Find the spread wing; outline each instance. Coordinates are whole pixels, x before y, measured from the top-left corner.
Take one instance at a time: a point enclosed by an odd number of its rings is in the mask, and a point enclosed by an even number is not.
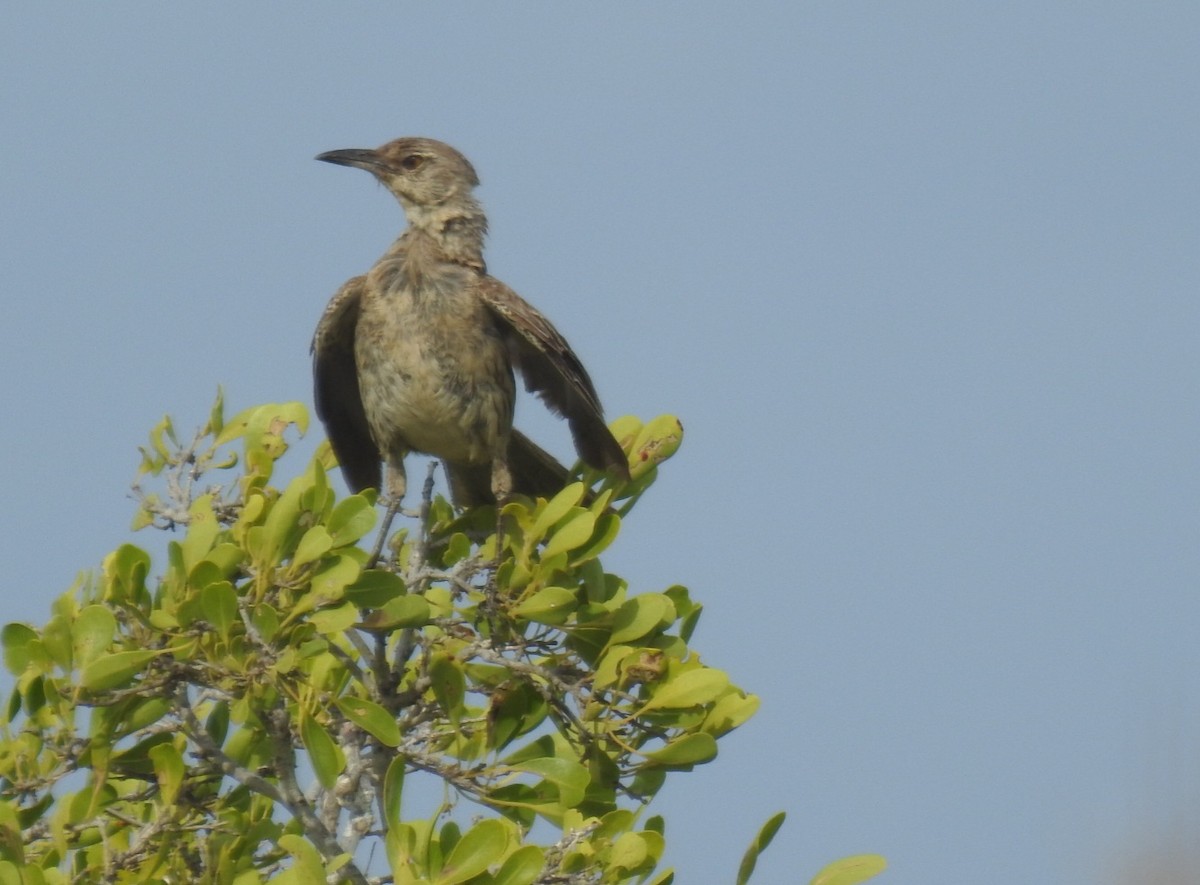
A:
[[[627,457],[607,427],[596,391],[585,369],[564,338],[544,316],[504,284],[490,277],[483,277],[477,285],[480,297],[492,312],[504,332],[512,362],[522,373],[527,390],[537,393],[551,410],[567,419],[577,451],[583,460],[593,468],[611,470],[624,479],[630,478]]]
[[[356,329],[361,295],[365,285],[365,276],[359,276],[348,281],[332,298],[319,321],[311,346],[313,361],[315,410],[323,423],[347,484],[353,492],[381,487],[381,455],[371,436],[360,393],[354,354]]]

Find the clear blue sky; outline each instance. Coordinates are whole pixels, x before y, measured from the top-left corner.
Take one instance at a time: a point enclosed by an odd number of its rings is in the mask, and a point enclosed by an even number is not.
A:
[[[329,294],[375,259],[402,227],[398,206],[365,175],[313,162],[315,153],[419,134],[450,141],[475,162],[492,223],[489,267],[552,317],[586,360],[611,415],[678,413],[688,438],[606,562],[642,590],[685,582],[707,607],[696,641],[705,658],[763,697],[762,714],[724,743],[719,760],[668,789],[660,804],[681,883],[730,883],[743,847],[768,814],[786,808],[790,819],[760,865],[759,883],[804,881],[830,858],[869,850],[887,855],[891,885],[1109,882],[1137,854],[1188,842],[1200,833],[1200,470],[1200,7],[1194,3],[578,4],[60,4],[7,4],[0,14],[0,270],[2,282],[3,620],[45,621],[51,600],[129,534],[128,487],[146,431],[167,411],[196,427],[221,383],[233,407],[310,397],[308,337]],[[519,421],[565,457],[567,432],[530,400]]]

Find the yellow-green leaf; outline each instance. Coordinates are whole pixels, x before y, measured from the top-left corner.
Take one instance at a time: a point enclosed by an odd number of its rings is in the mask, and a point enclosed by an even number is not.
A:
[[[483,873],[494,863],[498,863],[508,844],[509,832],[505,824],[497,819],[485,819],[474,825],[455,845],[435,881],[436,885],[459,885]]]
[[[560,625],[566,622],[575,611],[578,605],[575,591],[565,588],[552,586],[540,590],[514,608],[511,613],[514,617],[550,625]]]
[[[383,805],[385,815],[384,826],[390,830],[400,824],[400,818],[402,793],[407,764],[407,758],[403,755],[397,755],[389,765],[384,780]]]
[[[362,572],[352,585],[345,590],[345,597],[361,608],[379,608],[392,600],[405,594],[406,588],[403,580],[393,573],[376,569],[371,569]]]
[[[693,707],[714,701],[729,685],[729,678],[724,672],[710,668],[699,668],[681,674],[661,685],[650,700],[641,709],[642,714],[652,709]]]
[[[348,696],[336,700],[336,704],[346,717],[387,746],[396,747],[401,741],[401,734],[395,718],[381,706],[363,698]]]
[[[662,415],[650,421],[639,430],[633,443],[630,457],[631,475],[635,480],[673,455],[678,449],[682,441],[683,427],[679,419],[672,415]]]
[[[373,503],[363,494],[355,494],[341,500],[335,506],[327,522],[327,529],[335,547],[355,543],[372,529],[375,524],[377,516]]]
[[[590,781],[588,770],[580,763],[572,759],[553,757],[545,757],[527,760],[511,767],[535,774],[554,784],[559,790],[560,804],[564,807],[574,807],[582,801],[586,789]]]
[[[743,724],[756,713],[760,705],[760,698],[756,695],[743,695],[739,692],[731,692],[717,700],[701,727],[709,733],[719,737]]]
[[[647,593],[630,599],[623,603],[616,613],[614,620],[613,632],[608,640],[610,645],[625,644],[644,637],[660,627],[674,620],[674,606],[668,598],[660,594]]]
[[[414,595],[404,595],[393,599],[381,608],[369,615],[364,623],[367,628],[374,630],[387,630],[405,627],[418,627],[427,624],[432,616],[431,606],[425,597]]]
[[[321,525],[314,525],[307,530],[301,538],[292,559],[292,566],[300,566],[316,561],[326,554],[334,545],[333,540],[326,528]]]
[[[99,658],[84,668],[81,674],[80,684],[85,689],[93,691],[103,691],[124,685],[145,667],[159,652],[148,650],[136,650],[107,655]]]
[[[220,530],[220,526],[213,508],[213,495],[205,494],[194,500],[189,508],[190,519],[185,536],[181,544],[185,568],[189,570],[205,557],[212,548]]]
[[[344,770],[346,762],[343,752],[336,744],[326,730],[310,716],[304,714],[301,718],[301,737],[310,757],[315,772],[320,783],[327,788],[333,787],[339,774]]]
[[[649,858],[649,848],[641,833],[626,832],[618,838],[612,848],[609,861],[609,867],[615,869],[636,870]]]
[[[443,654],[431,657],[429,668],[429,674],[432,690],[440,705],[451,721],[456,723],[461,719],[465,694],[465,680],[461,666],[458,662]]]
[[[746,885],[756,865],[758,856],[767,848],[787,816],[785,812],[778,812],[769,819],[763,826],[744,855],[738,871],[737,885]],[[816,880],[813,885],[817,885]]]
[[[321,635],[340,634],[347,630],[358,620],[359,612],[356,606],[348,601],[338,606],[323,609],[310,615],[309,621]]]
[[[221,581],[205,587],[200,593],[200,604],[205,618],[214,628],[223,639],[228,639],[232,625],[239,620],[237,595],[231,583],[227,581]]]
[[[574,551],[571,558],[573,563],[581,563],[599,556],[615,539],[619,534],[621,523],[620,518],[616,513],[600,513],[597,518],[593,534],[587,543]]]
[[[574,507],[578,504],[582,498],[584,489],[583,483],[577,482],[568,485],[545,504],[539,513],[527,535],[535,541],[539,540]]]
[[[596,521],[595,515],[589,511],[580,509],[555,531],[549,538],[541,554],[542,561],[548,560],[557,554],[575,549],[586,543],[592,536]]]
[[[716,740],[711,734],[701,732],[682,735],[660,749],[647,754],[647,759],[649,763],[665,767],[686,767],[707,762],[716,757],[718,750]]]
[[[174,804],[182,786],[185,773],[184,761],[178,749],[171,743],[161,743],[149,749],[149,755],[153,765],[163,804],[169,807]]]
[[[5,663],[10,672],[15,676],[20,676],[24,671],[32,658],[31,647],[38,639],[38,633],[27,625],[15,622],[11,622],[5,625],[0,633],[0,640],[3,644]]]
[[[493,885],[530,885],[537,879],[545,864],[545,855],[543,850],[535,845],[527,845],[510,854],[494,877]]]
[[[848,857],[832,863],[823,868],[812,881],[810,885],[856,885],[877,875],[887,868],[886,859],[879,855],[868,854]]]
[[[117,630],[116,619],[108,607],[100,605],[88,605],[81,610],[73,623],[71,633],[74,665],[82,669],[107,651],[112,642]]]
[[[325,866],[317,849],[299,834],[288,833],[279,837],[278,844],[294,858],[294,863],[289,872],[294,872],[296,885],[326,885]]]

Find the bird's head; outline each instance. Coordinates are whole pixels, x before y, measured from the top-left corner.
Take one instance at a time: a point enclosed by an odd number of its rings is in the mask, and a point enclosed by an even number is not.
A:
[[[465,201],[472,201],[471,190],[480,183],[475,170],[465,157],[449,145],[429,138],[408,137],[395,140],[375,149],[341,149],[318,154],[316,160],[363,169],[371,173],[398,198],[412,221],[431,210]]]

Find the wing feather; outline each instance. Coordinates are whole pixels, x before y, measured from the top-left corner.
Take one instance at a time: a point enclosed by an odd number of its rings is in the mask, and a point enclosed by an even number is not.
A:
[[[536,392],[551,410],[567,419],[577,451],[583,460],[595,469],[612,470],[625,479],[629,477],[627,457],[607,427],[595,388],[585,369],[564,338],[548,319],[504,284],[491,277],[483,277],[477,285],[479,296],[492,312],[505,334],[513,364],[522,373],[527,391]]]
[[[319,322],[311,346],[313,359],[314,399],[317,413],[323,423],[347,484],[353,492],[381,487],[381,456],[370,432],[360,392],[354,354],[356,329],[362,292],[365,286],[365,275],[351,279],[333,296]]]

